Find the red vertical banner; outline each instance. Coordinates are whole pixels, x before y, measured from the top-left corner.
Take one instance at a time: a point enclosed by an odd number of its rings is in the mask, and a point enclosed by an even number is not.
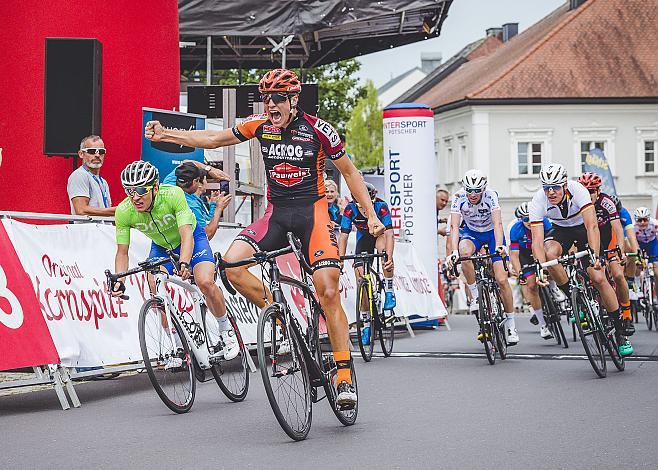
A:
[[[0,223],[0,288],[0,370],[5,370],[38,365],[59,363],[59,357],[50,334],[40,310],[39,305],[32,283],[22,267],[16,252],[6,232],[4,225]]]

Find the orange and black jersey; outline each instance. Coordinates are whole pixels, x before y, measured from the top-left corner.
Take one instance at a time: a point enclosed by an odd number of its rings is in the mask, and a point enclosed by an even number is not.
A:
[[[234,127],[232,132],[242,142],[255,137],[259,140],[264,161],[268,184],[268,200],[275,204],[292,204],[315,201],[325,196],[324,173],[326,156],[335,161],[345,154],[339,135],[330,124],[314,116],[309,115],[298,109],[297,115],[287,128],[279,128],[272,125],[266,114],[253,115]]]

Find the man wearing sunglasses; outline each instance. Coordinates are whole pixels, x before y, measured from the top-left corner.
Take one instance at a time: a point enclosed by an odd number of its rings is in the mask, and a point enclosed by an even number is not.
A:
[[[91,135],[82,139],[78,154],[83,164],[69,175],[67,186],[67,191],[71,207],[71,214],[76,215],[101,216],[113,216],[116,208],[112,206],[108,182],[100,176],[100,170],[104,162],[106,151],[103,140],[99,136]]]
[[[538,290],[536,276],[535,261],[532,255],[532,236],[529,219],[529,203],[524,201],[515,211],[515,215],[518,219],[512,226],[510,230],[510,259],[513,267],[513,271],[517,273],[524,297],[530,303],[534,314],[540,327],[540,337],[547,340],[553,337],[545,322],[541,301]],[[551,227],[550,221],[544,217],[544,228],[547,232]]]
[[[351,361],[347,318],[340,302],[339,289],[340,265],[336,235],[329,217],[323,175],[326,157],[331,159],[344,178],[350,190],[362,207],[367,218],[369,232],[376,237],[384,232],[384,226],[377,217],[360,173],[345,154],[339,135],[329,123],[306,113],[297,106],[302,84],[294,72],[284,69],[275,69],[266,73],[259,82],[259,88],[266,112],[246,119],[233,128],[220,131],[204,130],[186,131],[166,129],[157,121],[147,122],[144,135],[149,140],[170,142],[194,147],[215,148],[233,145],[255,138],[259,141],[264,161],[268,186],[268,206],[264,216],[241,232],[224,256],[229,262],[252,256],[254,252],[279,249],[287,245],[287,231],[293,232],[301,241],[305,258],[314,270],[313,279],[318,297],[327,317],[327,326],[335,360],[337,365],[338,405],[345,409],[355,407],[357,398],[350,371]],[[262,282],[244,267],[227,271],[230,280],[246,298],[262,309],[271,300],[271,294],[266,292]]]
[[[501,258],[507,255],[500,208],[497,193],[491,189],[487,189],[487,177],[479,170],[473,169],[466,172],[462,180],[463,189],[454,193],[451,209],[450,246],[454,249],[446,259],[449,270],[459,257],[468,257],[479,251],[484,245],[488,246],[489,253],[497,255],[492,258],[494,275],[500,288],[504,310],[507,320],[506,325],[507,341],[510,346],[518,344],[519,340],[515,324],[512,291]],[[475,270],[472,261],[462,262],[462,268],[471,296],[470,309],[476,316],[479,309]],[[477,335],[478,340],[484,339],[481,331]],[[464,225],[460,230],[460,225],[463,220]]]
[[[214,355],[229,360],[235,358],[239,352],[239,345],[234,331],[226,314],[225,302],[222,292],[214,281],[215,268],[214,256],[203,228],[198,224],[187,202],[183,191],[180,187],[164,184],[159,186],[159,171],[147,161],[134,161],[121,172],[121,181],[127,196],[117,207],[115,218],[117,247],[115,259],[115,272],[122,272],[128,269],[128,252],[130,244],[130,229],[135,228],[152,240],[149,258],[168,257],[167,250],[173,250],[180,258],[178,273],[183,280],[188,280],[193,272],[196,284],[203,294],[210,311],[216,318],[219,327],[222,349]],[[125,291],[124,280],[120,280],[112,287],[112,296],[121,296]],[[166,367],[180,367],[183,359],[173,358]],[[173,263],[168,263],[163,266],[173,274]]]
[[[636,235],[640,249],[646,252],[652,265],[654,273],[654,281],[657,285],[654,288],[654,296],[658,285],[658,220],[651,218],[651,214],[648,208],[644,207],[639,207],[634,211],[635,227],[637,228]],[[650,300],[655,304],[655,299]]]
[[[591,200],[594,205],[600,234],[600,251],[603,255],[605,250],[618,250],[618,254],[608,254],[607,259],[607,268],[615,283],[619,307],[614,311],[610,311],[618,337],[631,335],[636,331],[632,322],[628,284],[625,279],[623,266],[627,260],[626,255],[621,244],[624,237],[620,217],[615,204],[611,197],[601,191],[602,179],[597,173],[587,172],[580,176],[578,181],[589,191]],[[629,341],[619,341],[619,350],[621,355],[628,355],[633,351]]]
[[[604,306],[608,312],[615,312],[619,307],[615,291],[607,280],[605,273],[602,269],[601,252],[601,239],[595,210],[589,192],[581,183],[568,179],[567,171],[562,164],[553,163],[543,166],[540,172],[540,179],[542,186],[533,197],[529,209],[532,237],[532,248],[533,254],[538,263],[556,259],[567,252],[574,246],[583,251],[588,245],[594,254],[595,263],[587,269],[590,280],[601,296]],[[560,264],[548,268],[550,275],[567,297],[571,298],[566,271]],[[552,228],[545,233],[543,222],[544,217],[548,217],[552,223]]]

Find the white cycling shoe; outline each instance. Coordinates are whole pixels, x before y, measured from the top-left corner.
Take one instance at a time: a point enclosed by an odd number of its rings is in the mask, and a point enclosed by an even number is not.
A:
[[[168,370],[181,368],[183,364],[183,359],[178,357],[169,357],[166,361],[165,365],[164,370]]]
[[[472,299],[468,307],[470,312],[473,313],[474,313],[478,312],[479,308],[479,305],[477,299]]]
[[[519,337],[516,328],[512,328],[514,329],[508,329],[507,340],[508,345],[511,346],[517,345],[519,341]]]
[[[546,325],[540,327],[540,335],[544,340],[548,340],[553,338],[554,337]]]
[[[223,348],[221,350],[217,355],[223,355],[224,360],[231,360],[238,356],[240,349],[235,330],[231,329],[220,332],[220,337],[223,344]]]

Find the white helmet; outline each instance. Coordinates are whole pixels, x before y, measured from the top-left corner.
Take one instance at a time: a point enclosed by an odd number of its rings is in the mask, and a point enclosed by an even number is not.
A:
[[[487,178],[481,170],[475,169],[471,169],[466,172],[462,180],[462,185],[466,190],[477,191],[483,191],[487,185]]]
[[[639,219],[648,219],[652,216],[648,208],[644,207],[638,207],[634,212],[634,216],[636,220]]]
[[[564,166],[558,163],[551,163],[541,168],[540,175],[540,180],[543,185],[556,185],[565,184],[567,181],[567,172]]]
[[[529,204],[528,202],[524,202],[516,208],[515,212],[515,216],[520,219],[524,218],[529,216]]]
[[[121,172],[121,182],[124,187],[131,187],[146,186],[154,184],[159,181],[159,173],[157,168],[149,162],[139,160],[131,163]]]

